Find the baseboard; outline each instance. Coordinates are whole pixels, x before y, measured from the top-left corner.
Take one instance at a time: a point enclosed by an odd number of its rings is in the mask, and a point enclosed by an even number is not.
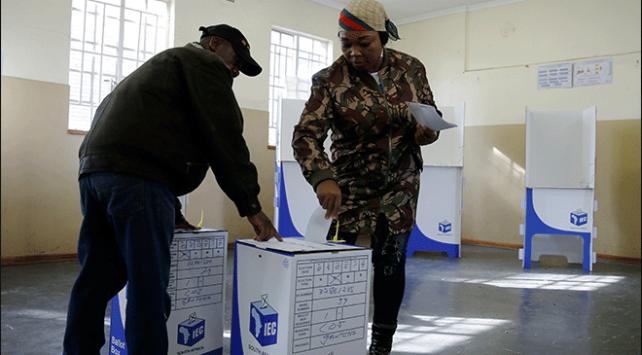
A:
[[[32,255],[12,257],[1,257],[1,266],[23,265],[28,264],[33,264],[54,262],[69,261],[73,261],[77,260],[77,254],[58,254],[36,255]]]
[[[523,248],[523,244],[504,243],[498,242],[491,242],[478,240],[468,239],[462,239],[461,242],[463,244],[481,246],[493,247],[497,248],[513,250],[517,250]],[[628,263],[641,263],[641,258],[619,256],[599,253],[597,253],[597,258],[600,259],[619,262]]]
[[[461,242],[463,244],[481,246],[494,247],[504,249],[516,250],[523,247],[523,245],[521,244],[504,243],[498,242],[493,242],[477,240],[469,239],[462,239]]]
[[[628,257],[611,255],[605,254],[597,253],[597,258],[600,259],[611,261],[626,263],[634,264],[638,264],[642,261],[641,260],[640,258]]]

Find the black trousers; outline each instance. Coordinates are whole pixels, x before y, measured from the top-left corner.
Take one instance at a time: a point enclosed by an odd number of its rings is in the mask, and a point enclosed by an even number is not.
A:
[[[390,235],[388,231],[388,223],[384,215],[379,214],[375,234],[371,236],[372,260],[374,268],[373,283],[374,312],[373,323],[373,329],[377,328],[379,331],[394,333],[397,323],[397,319],[404,293],[405,285],[405,269],[407,245],[409,233],[398,235]],[[357,233],[340,233],[338,237],[350,244],[355,244],[357,239]],[[335,228],[334,223],[330,230],[329,237],[333,235]]]

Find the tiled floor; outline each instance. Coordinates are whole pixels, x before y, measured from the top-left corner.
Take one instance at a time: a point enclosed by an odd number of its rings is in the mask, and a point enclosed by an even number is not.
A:
[[[406,293],[392,354],[641,354],[640,332],[641,324],[640,265],[603,262],[595,264],[592,274],[583,274],[579,265],[547,266],[535,264],[531,272],[524,272],[514,251],[464,245],[461,259],[452,259],[433,253],[419,253],[408,260]],[[60,354],[69,291],[79,268],[75,262],[2,267],[1,306],[2,354]],[[231,308],[231,284],[232,259],[229,257],[226,304],[226,326],[224,355],[229,353],[229,332]],[[106,333],[110,321],[106,318]],[[104,347],[102,354],[108,354]]]

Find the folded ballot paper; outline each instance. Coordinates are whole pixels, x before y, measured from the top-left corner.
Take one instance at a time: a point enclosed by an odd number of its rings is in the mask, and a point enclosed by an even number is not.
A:
[[[419,103],[415,102],[407,102],[409,110],[417,122],[422,125],[426,126],[434,131],[439,131],[450,128],[457,127],[457,125],[446,121],[442,118],[436,110],[434,106]]]

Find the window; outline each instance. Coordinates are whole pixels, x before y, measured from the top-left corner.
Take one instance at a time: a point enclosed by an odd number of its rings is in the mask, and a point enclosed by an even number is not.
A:
[[[313,74],[330,65],[332,58],[332,41],[322,39],[308,35],[281,29],[273,29],[271,33],[269,88],[269,133],[268,144],[275,147],[277,141],[278,119],[280,112],[280,98],[294,98],[307,99],[310,94],[311,79]]]
[[[105,96],[126,76],[155,54],[169,47],[170,43],[170,0],[72,0],[71,40],[69,80],[70,90],[69,117],[68,128],[73,131],[88,131],[97,107]]]

